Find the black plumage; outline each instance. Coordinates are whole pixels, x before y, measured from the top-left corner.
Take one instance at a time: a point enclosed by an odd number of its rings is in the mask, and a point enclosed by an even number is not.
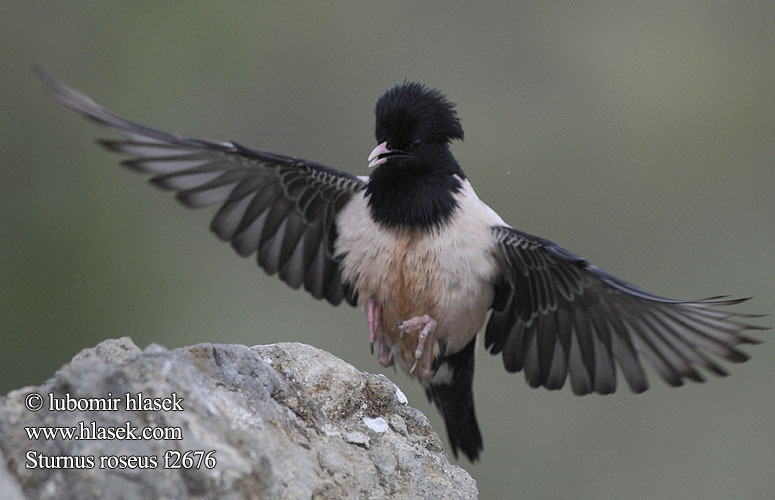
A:
[[[735,314],[720,311],[715,307],[738,304],[744,300],[719,297],[693,301],[672,300],[652,294],[613,276],[551,242],[508,227],[493,227],[498,244],[497,258],[505,272],[496,290],[492,314],[486,329],[485,344],[493,354],[502,353],[506,370],[513,372],[524,370],[527,381],[532,387],[561,388],[568,376],[575,394],[610,393],[616,389],[616,360],[633,392],[644,392],[648,387],[648,381],[638,358],[638,353],[650,361],[662,378],[672,386],[681,386],[686,378],[700,382],[705,378],[694,368],[698,365],[719,376],[727,373],[706,352],[733,362],[743,362],[749,357],[735,346],[759,342],[741,333],[758,327],[731,319]]]
[[[218,142],[195,139],[163,132],[128,121],[104,109],[88,97],[53,80],[43,73],[37,74],[51,87],[57,100],[99,124],[107,126],[124,135],[125,139],[97,141],[105,148],[134,157],[121,163],[134,171],[152,175],[150,182],[160,188],[177,192],[176,198],[188,207],[197,208],[218,204],[220,208],[212,220],[211,229],[221,240],[228,241],[243,258],[257,253],[257,263],[270,275],[278,273],[280,278],[295,289],[302,285],[317,299],[323,298],[337,306],[343,299],[354,306],[358,300],[351,288],[341,280],[338,261],[333,252],[333,242],[336,238],[335,215],[353,194],[365,188],[364,181],[353,175],[312,162],[244,146],[235,142]]]
[[[448,436],[454,455],[458,456],[458,450],[462,450],[470,460],[477,460],[482,449],[482,436],[478,425],[474,407],[473,390],[473,384],[476,338],[473,338],[463,350],[448,356],[444,355],[435,361],[437,371],[441,364],[446,364],[453,374],[451,380],[447,383],[430,383],[426,385],[426,395],[437,407],[443,416],[447,429]]]
[[[385,142],[390,150],[391,168],[378,168],[371,174],[366,190],[372,217],[386,227],[402,227],[414,229],[423,229],[441,225],[447,221],[458,206],[454,196],[461,188],[461,179],[466,179],[465,175],[449,149],[449,144],[453,139],[463,139],[463,132],[453,106],[441,93],[416,82],[406,82],[390,89],[380,97],[375,107],[376,121],[375,137],[378,143]]]

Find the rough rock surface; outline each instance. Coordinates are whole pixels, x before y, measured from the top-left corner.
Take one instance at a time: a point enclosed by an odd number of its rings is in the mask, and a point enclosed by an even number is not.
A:
[[[462,469],[449,463],[440,441],[421,412],[406,405],[404,396],[385,376],[363,373],[328,353],[306,345],[290,343],[260,346],[200,344],[171,351],[154,344],[142,351],[128,338],[105,341],[78,354],[41,387],[25,387],[0,398],[0,496],[7,499],[26,498],[56,499],[123,498],[282,499],[477,498],[476,482]],[[141,432],[144,427],[180,429],[182,440],[72,439],[29,439],[25,426],[78,426],[81,421],[85,427],[124,429],[128,425]],[[178,398],[166,400],[169,409],[126,409],[126,392],[133,398]],[[89,409],[87,398],[116,398],[115,409]],[[49,411],[50,403],[67,405],[66,393],[82,410]],[[30,393],[40,393],[43,407],[37,412],[25,408]],[[165,453],[173,466],[178,452],[201,450],[205,453],[179,456],[180,468],[165,468]],[[86,468],[63,468],[83,464]]]

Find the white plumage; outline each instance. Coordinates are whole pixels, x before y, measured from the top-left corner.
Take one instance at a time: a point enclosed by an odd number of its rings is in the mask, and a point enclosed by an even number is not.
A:
[[[388,332],[396,322],[427,314],[439,322],[435,333],[437,341],[446,340],[448,352],[458,352],[474,337],[484,321],[494,295],[493,282],[498,270],[493,252],[496,242],[490,227],[505,224],[500,216],[478,198],[469,181],[461,179],[462,189],[454,195],[458,206],[448,223],[431,230],[416,231],[382,227],[371,218],[363,216],[368,210],[365,191],[356,194],[341,211],[337,223],[336,253],[344,256],[341,263],[343,279],[353,284],[359,295],[362,304],[371,297],[382,307],[382,327]],[[407,341],[411,346],[405,352],[413,351],[416,344],[416,331]],[[414,362],[414,358],[399,356],[409,368]]]

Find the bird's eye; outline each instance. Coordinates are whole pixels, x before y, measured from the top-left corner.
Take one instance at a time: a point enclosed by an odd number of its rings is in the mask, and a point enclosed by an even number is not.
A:
[[[418,139],[419,140],[415,140],[410,144],[410,148],[412,151],[416,151],[420,149],[422,145],[422,141]]]

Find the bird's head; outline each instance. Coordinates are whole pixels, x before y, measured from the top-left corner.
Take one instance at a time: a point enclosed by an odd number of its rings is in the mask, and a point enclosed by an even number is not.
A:
[[[378,99],[375,110],[376,118],[376,129],[375,134],[378,144],[368,157],[369,167],[374,167],[387,163],[432,163],[432,159],[447,151],[449,143],[455,139],[463,139],[463,131],[453,104],[441,92],[417,82],[406,82],[396,85],[387,91]]]

